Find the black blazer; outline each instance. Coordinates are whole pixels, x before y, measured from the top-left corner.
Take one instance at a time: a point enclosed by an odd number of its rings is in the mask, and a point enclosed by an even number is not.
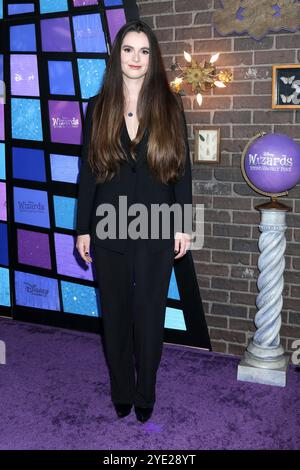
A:
[[[175,202],[180,203],[183,212],[183,204],[192,204],[192,184],[191,165],[187,131],[184,111],[180,95],[177,95],[180,101],[185,129],[186,158],[184,175],[174,184],[163,184],[153,174],[150,170],[147,163],[147,152],[148,128],[136,148],[137,162],[132,159],[129,150],[130,139],[124,118],[121,134],[122,145],[126,151],[127,161],[121,164],[120,173],[107,182],[96,184],[95,178],[87,161],[88,148],[90,140],[92,115],[97,95],[90,98],[88,102],[84,127],[79,182],[76,229],[77,235],[90,234],[92,243],[123,253],[127,252],[131,243],[138,243],[151,252],[156,252],[174,245],[173,218],[169,238],[162,239],[160,232],[158,240],[153,238],[132,240],[131,238],[99,239],[96,233],[96,224],[107,215],[97,217],[96,210],[100,203],[111,203],[115,208],[118,222],[119,215],[119,195],[127,196],[127,210],[133,203],[142,203],[147,207],[150,215],[151,204],[166,204],[171,205]],[[137,216],[128,217],[128,223]],[[118,236],[118,223],[117,224],[117,238]]]

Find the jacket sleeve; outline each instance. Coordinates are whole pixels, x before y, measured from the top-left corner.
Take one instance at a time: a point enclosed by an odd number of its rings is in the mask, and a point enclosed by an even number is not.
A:
[[[91,224],[93,204],[96,190],[96,180],[87,159],[91,135],[92,114],[94,106],[93,97],[89,99],[86,111],[83,129],[83,138],[81,154],[81,162],[79,174],[79,186],[77,204],[77,210],[76,229],[77,235],[90,234],[91,232]]]
[[[185,154],[185,164],[184,173],[178,181],[173,185],[175,197],[175,201],[180,204],[182,213],[182,230],[178,230],[187,233],[192,233],[192,205],[193,201],[192,196],[192,174],[190,156],[190,152],[188,140],[188,136],[187,127],[184,110],[180,96],[179,96],[184,128],[185,142],[186,151]],[[185,209],[184,204],[188,205]],[[183,223],[186,219],[186,224]]]

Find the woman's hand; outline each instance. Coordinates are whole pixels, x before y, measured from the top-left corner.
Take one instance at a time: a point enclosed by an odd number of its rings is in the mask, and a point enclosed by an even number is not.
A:
[[[186,252],[189,248],[191,243],[190,242],[191,238],[189,234],[185,233],[176,232],[175,237],[174,251],[178,253],[174,258],[175,259],[176,259],[180,258],[186,254]]]
[[[82,259],[87,262],[90,263],[92,262],[92,258],[89,256],[90,244],[90,236],[89,234],[85,234],[83,235],[79,235],[77,236],[76,247]]]

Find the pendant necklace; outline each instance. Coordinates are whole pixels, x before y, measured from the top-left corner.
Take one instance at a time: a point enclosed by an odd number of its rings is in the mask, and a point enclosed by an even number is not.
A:
[[[133,113],[132,112],[128,112],[128,116],[131,117],[133,116]]]

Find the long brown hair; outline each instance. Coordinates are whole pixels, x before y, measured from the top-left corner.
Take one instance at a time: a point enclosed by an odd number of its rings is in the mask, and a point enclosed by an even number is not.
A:
[[[147,35],[149,42],[149,65],[140,90],[137,103],[137,115],[139,122],[139,129],[135,139],[131,142],[130,149],[131,155],[135,158],[135,148],[142,138],[145,130],[149,130],[148,141],[147,160],[149,168],[159,179],[163,183],[173,183],[181,176],[184,166],[185,150],[183,108],[180,96],[172,91],[168,81],[157,39],[151,28],[144,22],[140,20],[134,20],[125,24],[117,33],[106,68],[101,89],[97,96],[93,114],[91,139],[89,147],[88,160],[98,183],[111,179],[119,171],[121,162],[127,158],[121,142],[120,135],[124,117],[125,101],[123,90],[123,81],[120,55],[123,38],[129,31],[143,32]]]

